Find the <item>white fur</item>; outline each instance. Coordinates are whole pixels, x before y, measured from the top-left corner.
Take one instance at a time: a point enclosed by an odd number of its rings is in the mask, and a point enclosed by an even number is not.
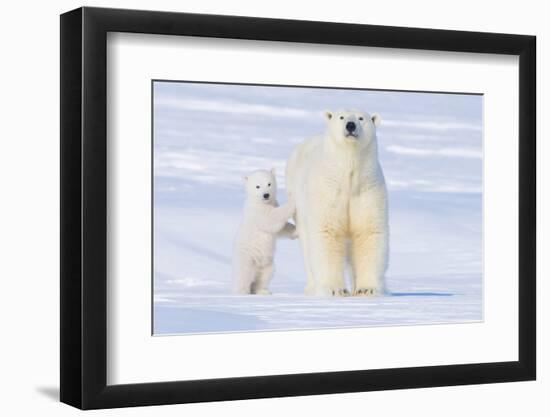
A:
[[[387,193],[383,174],[378,159],[376,128],[380,122],[380,116],[356,111],[325,112],[327,128],[324,134],[308,139],[295,148],[288,161],[286,171],[287,194],[296,201],[296,226],[304,257],[307,277],[306,293],[317,295],[348,295],[344,275],[345,264],[349,261],[352,278],[351,293],[357,295],[376,295],[384,292],[384,276],[388,262],[388,220]],[[345,126],[348,122],[354,122],[356,127],[355,136],[350,136]]]
[[[234,292],[242,294],[270,294],[268,287],[274,271],[273,260],[277,236],[283,235],[292,238],[296,237],[294,225],[286,222],[295,213],[295,207],[292,201],[280,207],[277,203],[276,196],[277,185],[274,170],[269,171],[259,170],[244,178],[247,195],[242,223],[239,228],[234,247],[233,262]]]

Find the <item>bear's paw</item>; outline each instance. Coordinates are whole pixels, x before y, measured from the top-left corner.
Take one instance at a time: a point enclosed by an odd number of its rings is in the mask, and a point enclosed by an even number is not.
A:
[[[316,294],[318,296],[340,297],[344,297],[350,295],[349,291],[345,288],[339,287],[325,287],[327,288],[317,289]]]
[[[354,290],[353,293],[354,296],[378,296],[383,295],[383,291],[380,288],[376,287],[359,287]]]

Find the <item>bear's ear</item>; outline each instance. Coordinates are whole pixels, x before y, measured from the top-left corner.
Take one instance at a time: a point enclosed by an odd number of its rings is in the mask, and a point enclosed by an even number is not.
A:
[[[243,176],[242,179],[243,183],[246,184],[248,180],[248,176]]]
[[[276,170],[273,166],[270,171],[273,177],[277,176],[276,175]]]
[[[371,119],[375,127],[378,127],[380,125],[381,121],[381,116],[377,113],[373,113],[371,117]]]
[[[333,116],[333,113],[332,112],[327,110],[327,111],[324,112],[324,113],[326,120],[331,120]]]

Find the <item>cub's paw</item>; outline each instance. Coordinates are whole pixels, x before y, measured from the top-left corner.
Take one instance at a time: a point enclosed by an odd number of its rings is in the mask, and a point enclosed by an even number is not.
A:
[[[377,287],[358,287],[353,291],[353,295],[356,296],[379,296],[384,294],[383,290]]]
[[[260,289],[255,292],[256,295],[270,295],[272,294],[269,290],[265,289]]]
[[[290,234],[290,239],[294,240],[300,237],[299,236],[299,235],[296,229]]]

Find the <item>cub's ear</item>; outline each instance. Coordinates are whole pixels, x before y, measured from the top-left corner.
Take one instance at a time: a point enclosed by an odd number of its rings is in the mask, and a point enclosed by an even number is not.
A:
[[[324,117],[325,115],[326,120],[331,120],[333,116],[333,113],[332,112],[327,110],[327,111],[324,112]]]
[[[380,125],[381,121],[381,116],[377,113],[373,113],[371,117],[371,119],[376,128],[377,127]]]
[[[243,183],[246,184],[248,180],[248,176],[243,176],[242,179]]]
[[[273,177],[277,176],[276,175],[276,170],[273,166],[270,171]]]

